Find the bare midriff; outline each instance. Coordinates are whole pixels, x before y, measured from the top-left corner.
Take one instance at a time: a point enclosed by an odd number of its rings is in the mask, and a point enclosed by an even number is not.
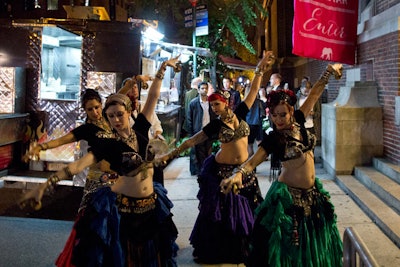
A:
[[[311,150],[302,154],[299,158],[287,160],[282,162],[282,166],[281,173],[278,179],[278,181],[282,182],[291,187],[299,188],[304,189],[308,189],[314,186],[315,179],[315,175],[314,156],[313,152]]]
[[[143,172],[139,172],[135,177],[120,176],[116,182],[111,187],[113,192],[136,198],[144,198],[150,196],[154,192],[153,183],[153,179],[152,179],[154,171],[152,167]]]
[[[215,158],[217,163],[224,164],[234,165],[241,164],[247,160],[248,156],[247,146],[248,144],[247,140],[247,136],[227,143],[221,143],[221,145],[220,149],[217,153]]]

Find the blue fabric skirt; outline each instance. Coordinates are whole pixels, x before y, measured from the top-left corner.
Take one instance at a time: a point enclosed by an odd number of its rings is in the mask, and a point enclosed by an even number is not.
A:
[[[236,166],[232,165],[224,165],[218,164],[215,160],[215,156],[211,155],[205,161],[198,181],[200,188],[197,196],[199,200],[199,213],[190,237],[190,242],[194,249],[193,255],[196,261],[209,264],[228,263],[239,263],[243,262],[248,253],[248,244],[254,221],[253,211],[261,203],[262,198],[257,179],[253,173],[245,179],[246,186],[237,195],[232,192],[226,195],[220,192],[220,183],[223,178],[229,177]]]
[[[103,266],[108,267],[137,266],[159,267],[176,266],[175,258],[178,248],[175,242],[177,235],[177,230],[172,220],[172,202],[168,199],[166,190],[160,183],[154,183],[154,191],[156,196],[154,208],[140,214],[122,212],[118,209],[122,206],[118,202],[119,195],[111,191],[111,187],[101,187],[91,194],[86,203],[85,208],[80,210],[69,239],[63,251],[56,262],[56,266],[97,267]]]

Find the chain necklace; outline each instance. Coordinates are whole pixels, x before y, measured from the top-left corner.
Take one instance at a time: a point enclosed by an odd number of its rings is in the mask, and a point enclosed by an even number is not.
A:
[[[89,123],[93,124],[102,129],[108,132],[111,132],[111,128],[108,123],[108,122],[105,121],[104,117],[100,118],[102,119],[96,120],[87,119],[87,123]]]
[[[130,134],[126,137],[122,137],[117,131],[116,134],[116,140],[118,141],[122,141],[125,143],[135,151],[138,151],[138,146],[137,137],[135,133],[136,132],[131,129],[130,130]]]
[[[226,116],[222,117],[222,115],[219,116],[219,119],[223,121],[224,123],[229,124],[233,122],[234,114],[232,111],[231,115],[228,110]]]
[[[284,129],[280,131],[286,139],[288,137],[292,137],[294,139],[301,140],[300,129],[300,127],[298,123],[293,123],[290,127],[289,129]]]

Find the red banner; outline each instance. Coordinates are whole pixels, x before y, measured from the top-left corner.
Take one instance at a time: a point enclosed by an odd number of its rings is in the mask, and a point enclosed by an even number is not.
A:
[[[358,5],[358,0],[294,0],[293,44],[293,54],[301,56],[336,62],[344,63],[352,65],[355,63],[355,52],[357,41]]]

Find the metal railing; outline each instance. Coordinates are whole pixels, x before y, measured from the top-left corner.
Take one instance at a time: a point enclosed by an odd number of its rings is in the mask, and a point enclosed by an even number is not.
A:
[[[351,226],[345,229],[343,237],[343,267],[377,267],[379,266],[375,259],[359,235]]]

